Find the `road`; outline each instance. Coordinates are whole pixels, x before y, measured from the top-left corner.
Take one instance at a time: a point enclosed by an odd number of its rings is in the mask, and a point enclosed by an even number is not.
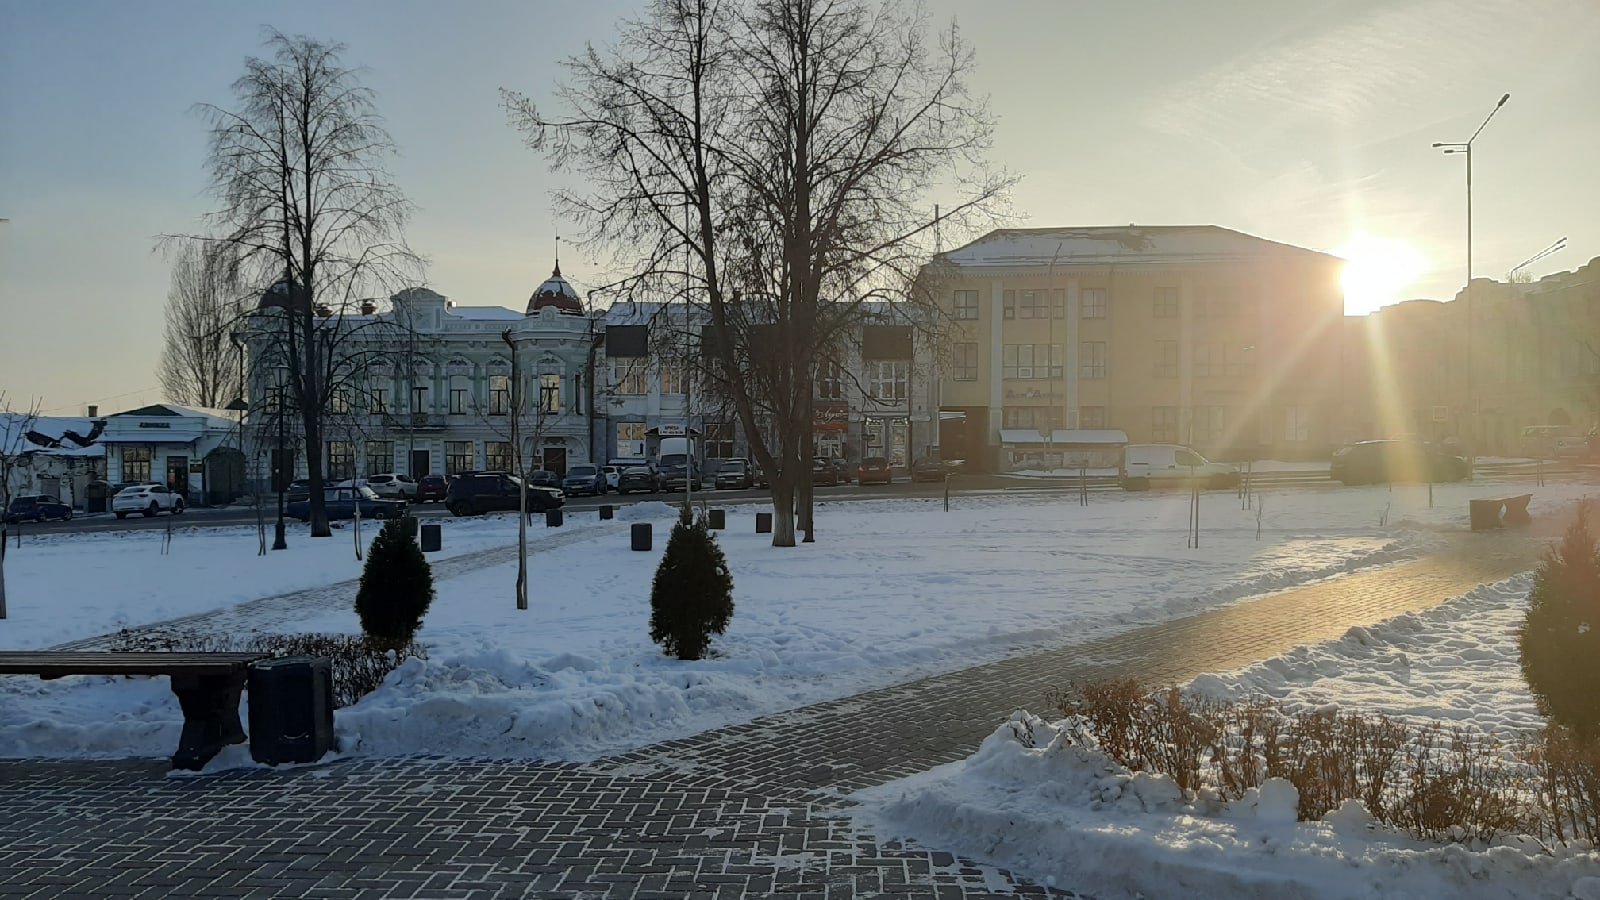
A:
[[[76,516],[72,521],[9,526],[13,529],[22,529],[25,535],[163,529],[170,523],[179,528],[203,528],[254,525],[257,517],[256,509],[229,507],[214,509],[188,509],[178,518],[161,515],[151,518],[137,516],[118,521],[111,513]],[[939,497],[945,488],[942,483],[917,483],[901,480],[890,485],[863,487],[851,484],[815,487],[817,498],[829,500],[881,499],[900,497]],[[990,476],[961,476],[955,493],[1002,490],[1013,492],[1059,491],[1070,489],[1058,481],[1036,482]],[[564,508],[569,513],[591,511],[604,504],[620,506],[643,501],[677,502],[684,495],[680,492],[597,497],[568,497]],[[765,501],[770,495],[765,489],[751,490],[696,491],[694,498],[714,503],[743,503]],[[452,518],[442,504],[430,503],[414,507],[414,514],[423,520]],[[275,504],[264,510],[269,528],[276,518]]]

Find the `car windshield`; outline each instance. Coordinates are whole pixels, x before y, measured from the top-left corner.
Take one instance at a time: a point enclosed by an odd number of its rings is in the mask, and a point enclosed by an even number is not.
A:
[[[868,457],[863,460],[863,465],[870,467],[881,467],[887,464],[886,458],[882,457]]]
[[[741,460],[731,460],[723,462],[719,470],[719,474],[726,474],[731,473],[735,474],[742,473],[746,470],[746,464]]]
[[[571,467],[568,471],[568,477],[593,477],[597,470],[592,466],[581,465]]]
[[[660,465],[665,466],[684,465],[687,458],[686,454],[667,454],[660,457]]]
[[[646,467],[631,467],[623,471],[623,474],[634,475],[650,475],[650,470]]]

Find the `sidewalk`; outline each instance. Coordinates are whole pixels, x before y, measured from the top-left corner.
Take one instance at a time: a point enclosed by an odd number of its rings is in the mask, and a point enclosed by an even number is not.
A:
[[[127,896],[508,897],[894,897],[1065,896],[930,850],[879,843],[841,818],[849,792],[964,757],[1015,706],[1044,709],[1046,692],[1069,681],[1123,675],[1164,683],[1236,667],[1394,615],[1424,608],[1532,567],[1556,522],[1531,534],[1453,535],[1448,550],[1426,558],[1340,577],[1086,644],[996,662],[793,711],[580,766],[516,762],[413,760],[351,761],[282,772],[247,771],[203,778],[167,778],[162,762],[0,764],[0,867],[8,872],[0,897],[100,893]]]

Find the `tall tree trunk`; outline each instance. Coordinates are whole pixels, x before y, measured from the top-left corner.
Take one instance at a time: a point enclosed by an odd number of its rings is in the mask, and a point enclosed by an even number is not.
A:
[[[785,470],[773,484],[772,497],[774,517],[772,547],[796,547],[795,516],[795,490],[793,465],[786,465]]]
[[[4,560],[6,552],[6,542],[9,536],[7,529],[0,525],[0,620],[7,619],[6,593],[4,571]]]

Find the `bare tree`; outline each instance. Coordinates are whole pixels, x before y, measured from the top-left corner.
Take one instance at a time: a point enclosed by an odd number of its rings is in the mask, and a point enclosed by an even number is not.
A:
[[[584,224],[589,242],[611,248],[618,263],[633,270],[632,287],[662,297],[679,297],[708,311],[712,341],[706,375],[730,398],[759,465],[772,477],[776,546],[793,546],[796,503],[808,517],[814,367],[860,324],[877,300],[932,305],[916,274],[930,256],[936,227],[967,229],[992,220],[1014,179],[990,169],[984,158],[993,132],[986,106],[965,91],[973,60],[953,27],[930,46],[924,20],[914,6],[890,0],[657,0],[644,19],[623,24],[617,47],[607,55],[593,49],[567,63],[570,78],[559,94],[566,114],[546,117],[527,97],[505,94],[513,122],[556,168],[588,176],[592,187],[559,195],[562,207]]]
[[[13,477],[34,446],[27,437],[40,415],[39,402],[35,399],[25,411],[16,411],[12,409],[4,392],[0,392],[0,620],[7,617],[4,563],[9,537],[9,526],[5,521],[5,513],[9,511],[12,498]]]
[[[239,378],[231,335],[251,307],[240,284],[237,267],[231,256],[229,245],[212,242],[187,241],[179,244],[174,261],[165,313],[164,343],[157,375],[168,401],[207,408],[220,408],[233,398]]]
[[[404,241],[403,230],[412,208],[384,167],[395,148],[376,109],[374,95],[341,60],[346,46],[272,31],[267,41],[271,59],[247,58],[244,73],[233,85],[237,107],[199,106],[211,125],[209,164],[211,191],[221,204],[208,218],[217,240],[229,246],[256,285],[275,284],[260,302],[280,315],[257,317],[262,327],[272,327],[283,347],[289,393],[298,411],[309,477],[312,536],[331,536],[322,493],[323,420],[342,387],[328,373],[348,363],[348,357],[323,342],[328,333],[349,334],[339,321],[368,298],[415,279],[422,262]]]
[[[532,434],[524,432],[525,415],[528,407],[520,358],[512,329],[508,328],[500,335],[510,354],[509,405],[506,417],[507,436],[511,446],[513,470],[519,481],[519,494],[518,569],[515,588],[517,610],[528,610],[527,581],[527,532],[528,518],[527,501],[529,462],[524,446],[530,442],[537,447],[554,411],[550,408],[542,388],[533,406]],[[499,425],[486,416],[485,421],[498,432]],[[492,408],[489,412],[492,417],[497,415]]]

